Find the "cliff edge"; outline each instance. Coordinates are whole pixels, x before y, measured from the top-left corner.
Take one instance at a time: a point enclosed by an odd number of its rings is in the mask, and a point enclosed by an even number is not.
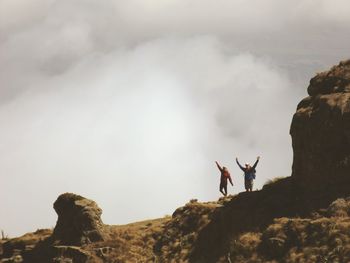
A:
[[[329,70],[318,74],[311,79],[308,89],[309,96],[300,102],[294,115],[290,131],[294,154],[292,176],[301,186],[312,189],[317,188],[321,189],[327,186],[334,186],[339,187],[343,185],[348,186],[350,181],[350,76],[350,60],[340,62],[340,63]]]

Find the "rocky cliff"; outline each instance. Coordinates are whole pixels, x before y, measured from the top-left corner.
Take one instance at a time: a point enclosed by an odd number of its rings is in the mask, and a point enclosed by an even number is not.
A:
[[[284,179],[257,192],[247,195],[243,193],[234,198],[221,209],[212,214],[212,221],[201,231],[191,254],[192,262],[218,262],[229,250],[231,241],[243,232],[258,229],[263,230],[277,217],[296,217],[300,216],[307,217],[312,213],[326,207],[333,200],[340,197],[350,196],[350,60],[342,62],[328,71],[317,74],[310,82],[308,89],[309,96],[300,102],[293,117],[290,131],[294,154],[292,176]]]
[[[309,96],[301,101],[293,118],[290,132],[292,137],[292,142],[294,154],[292,177],[303,186],[309,188],[322,188],[325,186],[335,186],[348,185],[350,181],[350,60],[341,62],[339,65],[333,67],[328,71],[320,73],[311,79],[308,89]]]

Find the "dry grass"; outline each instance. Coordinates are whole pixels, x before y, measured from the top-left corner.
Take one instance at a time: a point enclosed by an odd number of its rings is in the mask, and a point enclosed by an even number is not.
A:
[[[123,262],[153,262],[156,257],[153,250],[156,241],[158,236],[163,230],[165,224],[171,220],[171,216],[158,219],[145,221],[124,225],[109,226],[111,238],[109,240],[92,244],[84,247],[85,250],[92,251],[106,262],[111,262],[116,263]]]
[[[261,232],[253,233],[244,233],[237,238],[232,240],[230,249],[232,262],[284,262],[289,263],[296,262],[300,263],[325,262],[349,262],[350,258],[350,223],[349,210],[350,200],[338,199],[330,205],[324,215],[315,213],[312,217],[303,219],[299,218],[283,218],[275,219],[274,222]]]
[[[11,239],[0,239],[0,262],[23,262],[23,254],[27,252],[32,250],[40,241],[44,240],[49,237],[52,233],[52,229],[39,229],[32,233],[28,233],[20,237],[15,238]]]
[[[226,199],[222,199],[218,202],[214,202],[200,203],[195,200],[192,200],[183,207],[179,208],[173,213],[172,218],[169,222],[165,224],[164,230],[159,237],[155,245],[155,251],[157,255],[157,262],[188,262],[190,254],[198,236],[198,233],[211,221],[211,213],[219,207],[221,207],[221,203],[225,202],[225,200],[232,197],[226,197]]]
[[[225,255],[221,254],[221,258],[215,262],[228,262],[227,257],[233,262],[244,262],[257,263],[268,262],[273,263],[284,262],[288,263],[295,262],[301,263],[305,262],[350,262],[350,199],[337,199],[328,208],[314,212],[308,218],[290,218],[284,217],[275,219],[272,223],[260,230],[251,228],[246,232],[240,234],[230,235],[228,254],[226,249]],[[211,223],[216,221],[213,215],[236,197],[225,197],[216,202],[200,203],[196,200],[192,200],[184,206],[176,210],[173,215],[158,219],[139,222],[126,225],[108,226],[110,233],[110,240],[93,243],[79,248],[91,256],[88,262],[95,263],[102,262],[106,263],[163,262],[189,262],[191,254],[198,241],[199,233]],[[26,246],[30,246],[51,235],[52,230],[39,230],[34,233],[29,233],[21,237],[9,240],[6,245],[12,249],[22,249]],[[213,262],[215,261],[199,261],[203,262]]]
[[[209,221],[209,214],[231,198],[228,197],[217,202],[201,203],[194,199],[184,206],[176,210],[172,216],[168,216],[158,219],[150,220],[123,225],[107,226],[110,236],[108,240],[92,243],[81,247],[81,250],[89,253],[91,262],[117,263],[152,262],[186,262],[199,232]],[[29,244],[35,243],[43,239],[44,232],[40,232],[30,233],[19,238],[11,240],[13,247],[21,250],[25,250],[24,243]],[[51,234],[51,230],[45,233],[45,238]]]
[[[230,257],[235,260],[232,262],[245,262],[249,258],[251,262],[259,262],[258,259],[258,254],[256,249],[259,244],[261,241],[261,233],[248,232],[241,235],[236,239],[232,240],[231,245]]]
[[[4,240],[5,242],[0,243],[1,245],[1,257],[7,258],[12,256],[15,250],[22,250],[22,251],[30,249],[30,248],[35,246],[38,242],[43,240],[50,236],[52,234],[52,230],[50,229],[38,229],[38,230],[32,233],[28,233],[20,237],[15,238],[7,240],[8,241]]]

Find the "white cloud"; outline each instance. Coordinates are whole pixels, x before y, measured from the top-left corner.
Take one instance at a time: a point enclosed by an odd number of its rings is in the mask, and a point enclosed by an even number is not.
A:
[[[67,191],[81,193],[98,200],[105,211],[106,222],[117,223],[163,215],[193,197],[208,199],[217,197],[218,173],[213,163],[216,158],[234,170],[233,157],[238,154],[252,158],[259,152],[277,158],[276,149],[283,137],[288,142],[288,122],[283,113],[290,111],[290,105],[278,105],[275,97],[289,94],[288,79],[268,62],[248,54],[226,55],[224,46],[214,38],[204,37],[162,39],[145,43],[129,49],[98,56],[90,55],[81,60],[79,64],[58,76],[48,76],[31,84],[24,93],[2,107],[0,113],[0,128],[2,132],[1,166],[6,173],[3,195],[9,196],[5,205],[9,212],[13,203],[9,200],[31,196],[32,203],[26,209],[12,210],[13,216],[28,213],[27,209],[37,208],[32,220],[15,227],[23,231],[35,223],[39,226],[53,224],[55,216],[48,217],[48,203],[52,203],[58,194]],[[236,190],[242,190],[240,174],[235,170],[233,174],[237,183]],[[259,185],[268,177],[274,175],[262,173]],[[31,185],[18,191],[19,185]],[[283,123],[283,129],[275,132]],[[129,211],[132,206],[136,211]]]

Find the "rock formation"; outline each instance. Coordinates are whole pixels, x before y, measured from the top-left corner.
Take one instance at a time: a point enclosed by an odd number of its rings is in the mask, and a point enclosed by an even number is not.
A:
[[[342,62],[328,71],[318,74],[311,80],[308,88],[309,96],[301,101],[293,118],[290,130],[294,154],[292,176],[284,179],[265,187],[260,191],[247,194],[243,192],[234,198],[222,208],[213,213],[211,221],[199,234],[191,254],[193,262],[217,262],[222,255],[226,253],[230,245],[231,239],[241,233],[254,228],[263,229],[276,218],[283,217],[307,216],[314,211],[328,206],[330,202],[338,198],[350,195],[350,64],[350,60]]]
[[[100,262],[92,249],[86,248],[92,245],[97,241],[102,241],[109,240],[109,230],[108,226],[104,225],[101,219],[102,211],[94,201],[72,193],[66,193],[59,196],[54,203],[54,208],[58,215],[57,223],[52,233],[49,231],[50,235],[42,239],[40,233],[35,233],[29,237],[34,240],[38,240],[35,246],[27,246],[27,241],[25,248],[20,251],[25,263],[48,262],[59,262],[94,263]],[[25,236],[19,238],[18,244],[23,241]],[[9,251],[5,256],[9,257],[13,252]]]
[[[106,229],[101,219],[102,211],[94,201],[85,198],[81,196],[69,193],[61,194],[54,204],[54,209],[58,215],[58,219],[52,237],[56,244],[65,245],[81,245],[106,239],[107,236]]]
[[[311,79],[308,89],[309,96],[301,101],[293,118],[290,132],[292,137],[292,142],[294,154],[292,177],[301,185],[310,189],[315,189],[333,185],[340,186],[350,182],[350,60],[341,62],[339,65],[333,67],[328,71],[320,73]]]

